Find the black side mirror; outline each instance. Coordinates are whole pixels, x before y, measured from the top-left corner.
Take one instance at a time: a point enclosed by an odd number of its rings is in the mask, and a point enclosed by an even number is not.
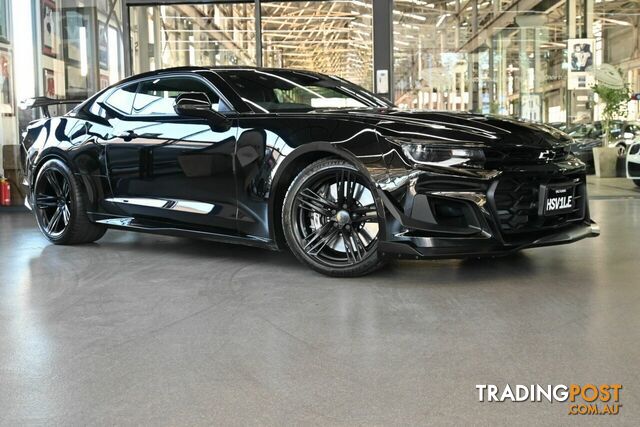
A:
[[[207,94],[200,92],[187,92],[181,94],[176,98],[174,108],[175,111],[178,116],[206,119],[210,124],[213,131],[227,131],[230,127],[230,121],[223,115],[213,110],[211,100]]]

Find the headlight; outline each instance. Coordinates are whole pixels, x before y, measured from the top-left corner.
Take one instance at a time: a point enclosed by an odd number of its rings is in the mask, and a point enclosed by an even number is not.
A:
[[[464,146],[456,148],[445,146],[440,142],[427,143],[421,142],[409,142],[397,140],[393,142],[399,143],[405,156],[416,164],[449,167],[457,167],[484,168],[485,159],[485,154],[483,148]]]

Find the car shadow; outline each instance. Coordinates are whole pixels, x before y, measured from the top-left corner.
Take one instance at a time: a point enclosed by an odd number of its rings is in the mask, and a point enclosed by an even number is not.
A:
[[[156,235],[140,233],[118,232],[111,229],[105,238],[95,243],[88,245],[123,252],[134,251],[142,251],[150,255],[155,253],[159,255],[174,254],[202,260],[220,258],[239,260],[257,260],[261,263],[266,262],[282,263],[284,265],[298,263],[295,258],[289,251],[278,251],[262,248],[230,243],[218,242],[209,240]]]
[[[50,245],[44,248],[38,258],[52,268],[66,263],[73,271],[76,267],[83,271],[88,263],[103,262],[117,266],[118,259],[140,256],[144,259],[165,257],[174,255],[182,260],[187,260],[199,263],[215,260],[226,260],[236,263],[255,263],[255,267],[268,266],[271,270],[275,269],[284,275],[301,273],[315,282],[332,281],[344,281],[345,286],[354,281],[364,285],[368,282],[390,287],[455,285],[460,286],[477,282],[496,281],[511,281],[523,276],[536,273],[535,257],[531,257],[521,251],[504,257],[460,260],[456,259],[407,261],[392,260],[383,268],[368,276],[350,279],[328,277],[314,271],[300,263],[290,251],[273,251],[261,248],[196,239],[152,235],[148,234],[109,231],[106,237],[96,243],[77,246],[60,246]],[[77,265],[73,258],[78,258],[78,263],[84,266]]]
[[[535,259],[522,251],[504,256],[492,258],[482,258],[404,261],[393,260],[384,270],[374,274],[389,278],[394,285],[430,285],[462,286],[479,282],[484,283],[488,281],[496,282],[500,281],[511,282],[526,275],[536,274],[536,266]]]

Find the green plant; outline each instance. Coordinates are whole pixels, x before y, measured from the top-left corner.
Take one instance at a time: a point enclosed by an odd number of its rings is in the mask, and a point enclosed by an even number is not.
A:
[[[630,90],[627,84],[622,88],[612,88],[602,85],[596,84],[593,88],[594,93],[598,95],[600,101],[604,103],[604,107],[602,111],[602,115],[603,129],[605,137],[605,147],[608,143],[611,136],[611,121],[617,118],[626,117],[627,113],[628,105],[630,98]]]

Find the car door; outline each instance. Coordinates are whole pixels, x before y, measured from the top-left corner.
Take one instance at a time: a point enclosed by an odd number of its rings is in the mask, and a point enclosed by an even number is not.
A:
[[[138,82],[131,110],[111,121],[116,136],[107,145],[107,165],[113,196],[108,201],[115,204],[128,215],[141,219],[160,221],[182,227],[192,225],[205,226],[226,231],[236,231],[236,197],[233,165],[237,128],[234,114],[229,105],[209,82],[194,74],[155,77]],[[179,117],[174,111],[175,99],[180,93],[201,92],[207,94],[215,109],[230,118],[231,126],[224,130],[216,130],[204,119]]]

